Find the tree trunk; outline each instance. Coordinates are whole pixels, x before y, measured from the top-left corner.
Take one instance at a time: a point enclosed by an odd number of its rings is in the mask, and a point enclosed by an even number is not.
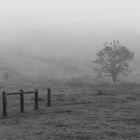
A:
[[[118,76],[114,73],[112,73],[112,77],[113,83],[116,83],[117,77]]]

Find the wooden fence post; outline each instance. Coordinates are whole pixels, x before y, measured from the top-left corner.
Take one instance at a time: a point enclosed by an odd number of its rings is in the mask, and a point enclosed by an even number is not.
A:
[[[35,109],[38,109],[38,91],[39,90],[35,89]]]
[[[20,110],[23,114],[24,112],[24,92],[21,88],[20,90]]]
[[[47,101],[47,105],[48,107],[51,106],[51,90],[52,89],[48,88],[47,98],[48,100]]]
[[[3,98],[3,118],[6,118],[7,114],[7,96],[5,91],[4,90],[2,94]]]

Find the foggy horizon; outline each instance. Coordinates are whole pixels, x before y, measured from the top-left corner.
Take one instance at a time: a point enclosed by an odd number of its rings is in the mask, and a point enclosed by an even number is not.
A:
[[[43,48],[55,54],[56,49],[60,54],[59,50],[64,51],[68,56],[68,52],[73,53],[69,50],[73,50],[80,51],[84,55],[81,51],[86,52],[86,47],[89,52],[96,50],[103,47],[102,45],[104,41],[120,40],[120,42],[130,49],[135,48],[136,52],[140,44],[138,37],[140,33],[139,25],[140,23],[140,19],[138,16],[140,11],[138,6],[140,1],[133,2],[132,0],[126,1],[127,0],[122,1],[120,0],[116,1],[108,0],[104,2],[100,0],[96,0],[94,1],[90,0],[86,1],[82,0],[70,1],[61,0],[57,1],[47,1],[29,0],[21,1],[15,0],[11,1],[7,0],[0,3],[0,15],[1,19],[0,28],[1,29],[0,36],[0,40],[1,46],[8,47],[12,46],[30,48],[28,47],[36,48],[33,50],[39,52]],[[131,41],[132,43],[136,40],[138,42],[132,47]],[[53,48],[53,51],[50,49]]]
[[[29,0],[22,1],[14,0],[12,1],[8,0],[0,2],[0,16],[1,20],[0,25],[0,52],[1,60],[3,60],[2,64],[11,66],[26,74],[31,72],[33,67],[36,74],[48,72],[47,75],[51,75],[52,70],[54,75],[57,73],[56,70],[59,66],[60,63],[62,66],[58,75],[68,75],[73,76],[79,74],[83,74],[92,73],[92,63],[96,57],[95,55],[98,51],[104,47],[103,43],[107,41],[119,40],[122,45],[127,47],[131,51],[135,52],[134,66],[133,66],[135,70],[134,73],[137,73],[140,65],[138,60],[140,59],[139,54],[140,39],[139,41],[140,31],[139,27],[140,23],[140,19],[138,14],[140,11],[138,6],[140,1],[133,2],[132,0],[126,1],[127,0],[121,1],[122,0],[115,1],[109,0],[105,1],[97,0],[92,0],[84,1],[86,0],[67,1],[63,0],[57,1],[47,1]],[[23,68],[17,68],[22,64]]]

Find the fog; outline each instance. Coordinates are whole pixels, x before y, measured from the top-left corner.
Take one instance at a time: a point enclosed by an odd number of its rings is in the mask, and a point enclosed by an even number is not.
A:
[[[40,0],[26,0],[22,1],[16,0],[6,0],[0,2],[0,20],[1,18],[0,27],[0,45],[1,65],[5,67],[11,67],[21,73],[24,73],[24,75],[34,75],[43,74],[57,76],[72,76],[92,73],[92,62],[95,58],[96,52],[102,48],[105,41],[120,40],[121,44],[127,47],[135,53],[135,58],[132,63],[134,74],[139,74],[140,63],[139,62],[139,48],[140,42],[139,38],[140,34],[140,21],[139,12],[140,14],[139,6],[140,2],[137,0],[125,0],[121,1],[109,0],[104,1],[98,0],[73,0],[69,1],[63,0]]]

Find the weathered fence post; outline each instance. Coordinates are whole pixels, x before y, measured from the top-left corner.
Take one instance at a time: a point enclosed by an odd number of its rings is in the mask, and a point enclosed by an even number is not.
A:
[[[38,91],[39,90],[35,89],[35,109],[36,109],[40,108],[38,106]]]
[[[48,88],[47,99],[47,105],[48,107],[51,106],[51,90],[52,89]]]
[[[23,114],[24,112],[24,92],[21,88],[20,90],[20,110]]]
[[[5,91],[4,90],[2,94],[3,98],[3,118],[6,118],[7,114],[7,96]]]

